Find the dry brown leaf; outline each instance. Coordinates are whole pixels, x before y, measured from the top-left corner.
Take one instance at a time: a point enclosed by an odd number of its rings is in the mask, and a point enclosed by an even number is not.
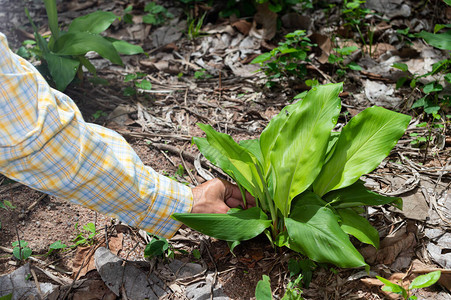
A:
[[[317,33],[313,33],[310,37],[310,38],[312,42],[317,44],[319,49],[321,50],[319,54],[317,52],[318,60],[321,64],[328,62],[328,58],[332,51],[332,42],[328,36]]]
[[[81,247],[77,247],[77,248],[73,262],[72,270],[74,275],[78,279],[82,277],[87,273],[92,270],[96,269],[94,260],[94,256],[95,250],[98,246],[99,245],[93,245],[95,246]]]
[[[398,237],[387,240],[387,238],[381,242],[381,246],[379,250],[376,249],[372,246],[368,246],[361,249],[360,252],[364,257],[366,261],[370,264],[389,264],[393,263],[400,253],[405,250],[413,246],[415,241],[415,237],[414,233],[410,232],[402,235]]]
[[[252,27],[252,23],[249,22],[245,20],[240,20],[233,22],[231,25],[236,28],[239,32],[246,36],[248,35]]]
[[[266,40],[271,40],[275,36],[277,29],[277,14],[269,9],[269,2],[265,2],[267,3],[257,5],[257,12],[254,17],[254,20],[251,32],[254,32],[254,36]],[[258,25],[261,25],[261,30],[257,29]]]

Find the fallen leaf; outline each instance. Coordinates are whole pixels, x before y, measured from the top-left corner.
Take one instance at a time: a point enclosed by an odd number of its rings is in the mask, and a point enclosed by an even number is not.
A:
[[[413,246],[415,242],[415,234],[411,232],[405,233],[395,239],[389,238],[384,239],[381,243],[381,246],[379,250],[376,249],[372,246],[368,246],[361,249],[360,252],[363,256],[366,262],[373,265],[376,264],[386,264],[388,265],[394,262],[398,256],[403,251],[405,251]]]
[[[231,25],[244,35],[248,35],[252,27],[252,23],[249,22],[245,20],[240,19],[240,20],[233,22]]]
[[[270,40],[275,36],[277,29],[277,14],[269,9],[269,2],[257,5],[257,12],[254,17],[254,20],[250,35],[266,40]],[[261,25],[261,29],[257,29],[257,28]]]

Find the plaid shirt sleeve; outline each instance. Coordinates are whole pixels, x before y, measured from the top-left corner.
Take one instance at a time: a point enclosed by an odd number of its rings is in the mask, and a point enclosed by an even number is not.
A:
[[[191,189],[160,174],[149,167],[145,166],[129,144],[116,132],[103,127],[85,122],[75,104],[68,96],[51,88],[40,74],[30,63],[14,54],[8,47],[5,36],[0,33],[0,172],[8,177],[33,188],[52,195],[63,198],[110,216],[114,216],[127,223],[141,228],[151,233],[169,238],[178,230],[180,223],[169,217],[175,212],[191,212],[193,199]]]

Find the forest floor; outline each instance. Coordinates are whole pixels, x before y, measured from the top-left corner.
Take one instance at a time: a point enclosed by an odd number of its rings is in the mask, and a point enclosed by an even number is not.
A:
[[[139,0],[92,0],[82,1],[70,0],[58,4],[59,18],[62,27],[74,18],[97,10],[110,11],[122,17],[127,6],[132,5],[133,24],[115,21],[106,34],[142,46],[149,54],[123,56],[124,67],[114,65],[94,53],[88,55],[104,84],[96,84],[92,75],[87,74],[82,82],[73,82],[65,91],[78,105],[86,121],[96,123],[117,131],[127,139],[144,163],[161,173],[193,187],[212,177],[228,177],[201,157],[191,138],[204,135],[195,123],[205,123],[232,136],[236,141],[258,137],[270,120],[299,93],[309,89],[306,80],[316,80],[321,84],[344,81],[344,91],[341,95],[343,106],[338,123],[341,127],[353,116],[370,106],[377,105],[411,115],[413,119],[406,132],[387,158],[371,173],[361,178],[370,189],[385,195],[401,197],[405,203],[402,211],[387,206],[368,208],[367,216],[381,236],[381,248],[376,252],[352,240],[372,268],[369,274],[362,270],[338,268],[323,264],[315,266],[309,286],[302,287],[304,299],[399,299],[394,295],[383,291],[375,275],[408,282],[417,275],[440,269],[443,275],[438,285],[415,292],[419,299],[450,299],[451,279],[451,141],[450,108],[443,103],[440,111],[441,117],[435,121],[422,108],[412,109],[412,104],[425,95],[423,89],[406,85],[396,89],[399,78],[429,72],[437,61],[449,58],[447,52],[431,47],[420,39],[400,34],[399,30],[410,29],[409,34],[433,30],[434,24],[448,24],[451,18],[451,8],[441,1],[422,2],[402,0],[366,1],[372,13],[360,18],[369,27],[362,40],[348,25],[340,9],[341,1],[329,1],[337,5],[302,8],[278,15],[263,7],[249,18],[219,17],[226,10],[225,3],[216,2],[210,7],[201,2],[187,6],[178,1],[158,1],[175,16],[159,26],[143,23],[144,2]],[[27,242],[34,255],[26,263],[36,276],[30,283],[51,283],[54,290],[49,299],[116,299],[97,272],[93,259],[94,250],[107,243],[111,251],[126,260],[145,262],[144,251],[149,236],[137,229],[85,208],[31,189],[0,176],[0,201],[9,200],[16,208],[8,210],[0,209],[0,275],[12,274],[25,264],[13,258],[10,252],[18,238]],[[210,299],[210,290],[216,290],[214,298],[251,299],[255,297],[255,287],[264,274],[270,277],[274,297],[282,297],[290,281],[289,260],[300,256],[287,249],[273,249],[265,239],[259,237],[241,244],[231,253],[226,242],[207,237],[188,228],[183,228],[169,242],[182,266],[176,266],[173,260],[151,259],[150,264],[161,280],[160,285],[163,292],[154,294],[165,299]],[[309,53],[305,77],[277,81],[272,88],[265,86],[266,78],[257,65],[249,63],[257,56],[274,48],[284,35],[298,29],[304,29],[315,45]],[[33,31],[24,12],[24,6],[28,8],[41,33],[49,33],[44,5],[38,1],[0,0],[0,31],[7,36],[11,49],[18,50],[24,40],[33,39]],[[70,246],[88,223],[95,224],[96,236],[94,244],[48,255],[49,246],[57,240]],[[343,57],[344,63],[330,63],[328,59],[337,49],[357,45],[357,50]],[[153,85],[149,90],[137,89],[133,81],[126,81],[124,76],[139,73]],[[187,13],[195,23],[206,13],[200,31],[188,30]],[[408,72],[392,68],[394,62],[408,65]],[[353,61],[362,69],[354,71],[345,66]],[[192,267],[183,277],[179,274],[186,264]],[[367,34],[373,35],[370,44]],[[420,80],[433,80],[430,76]],[[35,292],[37,297],[45,292]],[[425,122],[426,127],[416,126]]]

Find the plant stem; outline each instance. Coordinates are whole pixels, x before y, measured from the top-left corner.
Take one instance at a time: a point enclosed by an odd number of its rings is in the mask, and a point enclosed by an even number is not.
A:
[[[275,209],[274,204],[268,190],[268,188],[264,179],[261,171],[258,165],[256,163],[255,166],[263,186],[264,192],[264,200],[266,204],[269,208],[271,216],[272,222],[273,220],[274,225],[277,225],[277,215]],[[276,229],[278,227],[274,227],[276,231]]]

